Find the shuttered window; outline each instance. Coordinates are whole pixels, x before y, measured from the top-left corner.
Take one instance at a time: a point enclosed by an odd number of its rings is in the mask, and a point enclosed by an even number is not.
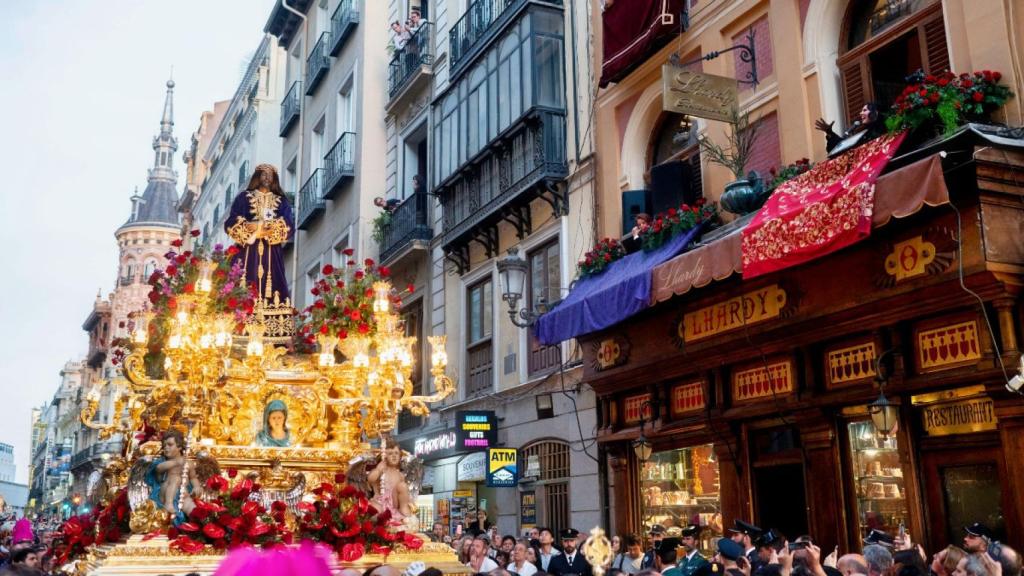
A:
[[[874,11],[855,12],[850,15],[842,43],[849,48],[837,61],[843,92],[846,120],[854,119],[866,102],[876,102],[881,110],[887,109],[906,85],[902,79],[920,68],[931,75],[951,68],[941,2],[934,0],[909,0],[900,4],[904,13],[885,13],[881,8]]]
[[[558,534],[562,529],[570,528],[570,501],[569,497],[570,449],[567,443],[555,441],[541,441],[520,449],[520,461],[525,467],[532,456],[539,461],[540,473],[537,485],[539,500],[543,505],[539,511],[541,524],[551,528],[554,534]]]

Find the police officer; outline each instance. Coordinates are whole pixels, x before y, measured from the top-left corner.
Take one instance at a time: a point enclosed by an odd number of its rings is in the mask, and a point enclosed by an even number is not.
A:
[[[742,520],[736,519],[734,522],[734,527],[728,529],[731,533],[730,538],[732,541],[742,546],[745,556],[751,565],[752,569],[752,574],[757,565],[757,550],[753,543],[755,539],[762,535],[764,531],[760,528],[752,524]]]
[[[685,556],[677,561],[677,566],[682,576],[693,576],[703,565],[708,564],[708,560],[701,555],[699,551],[699,543],[700,527],[695,525],[689,525],[682,529],[681,544],[685,551]]]
[[[651,542],[651,548],[645,554],[641,564],[641,569],[655,569],[655,555],[659,547],[661,542],[665,536],[666,530],[664,526],[660,524],[655,524],[651,526],[648,536]]]
[[[578,544],[579,532],[572,528],[562,531],[560,535],[563,548],[563,554],[552,558],[549,564],[548,571],[552,576],[592,576],[592,568],[583,555],[577,548]]]

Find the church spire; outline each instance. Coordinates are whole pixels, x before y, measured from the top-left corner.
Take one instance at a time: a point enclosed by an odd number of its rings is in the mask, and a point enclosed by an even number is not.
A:
[[[154,138],[153,147],[155,153],[154,162],[154,167],[149,176],[150,180],[157,179],[171,180],[176,182],[176,174],[173,169],[173,158],[178,146],[177,141],[173,134],[173,91],[175,84],[173,80],[168,80],[166,84],[167,89],[161,122],[159,135]]]

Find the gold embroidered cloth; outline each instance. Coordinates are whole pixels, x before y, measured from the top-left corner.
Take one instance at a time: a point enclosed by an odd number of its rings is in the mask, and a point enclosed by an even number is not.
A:
[[[779,186],[760,211],[742,232],[743,277],[747,279],[805,263],[853,244],[869,236],[872,224],[875,186],[878,177],[898,148],[905,133],[880,137],[816,166],[809,171]]]

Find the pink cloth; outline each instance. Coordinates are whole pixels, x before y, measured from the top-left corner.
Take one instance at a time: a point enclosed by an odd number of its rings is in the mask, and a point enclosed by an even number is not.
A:
[[[16,544],[21,542],[30,541],[34,542],[35,538],[33,533],[31,521],[25,518],[17,520],[13,529],[12,538],[12,543]]]
[[[214,572],[214,576],[331,576],[332,572],[329,567],[330,550],[307,541],[298,548],[285,548],[266,551],[252,548],[238,548],[229,553]]]

